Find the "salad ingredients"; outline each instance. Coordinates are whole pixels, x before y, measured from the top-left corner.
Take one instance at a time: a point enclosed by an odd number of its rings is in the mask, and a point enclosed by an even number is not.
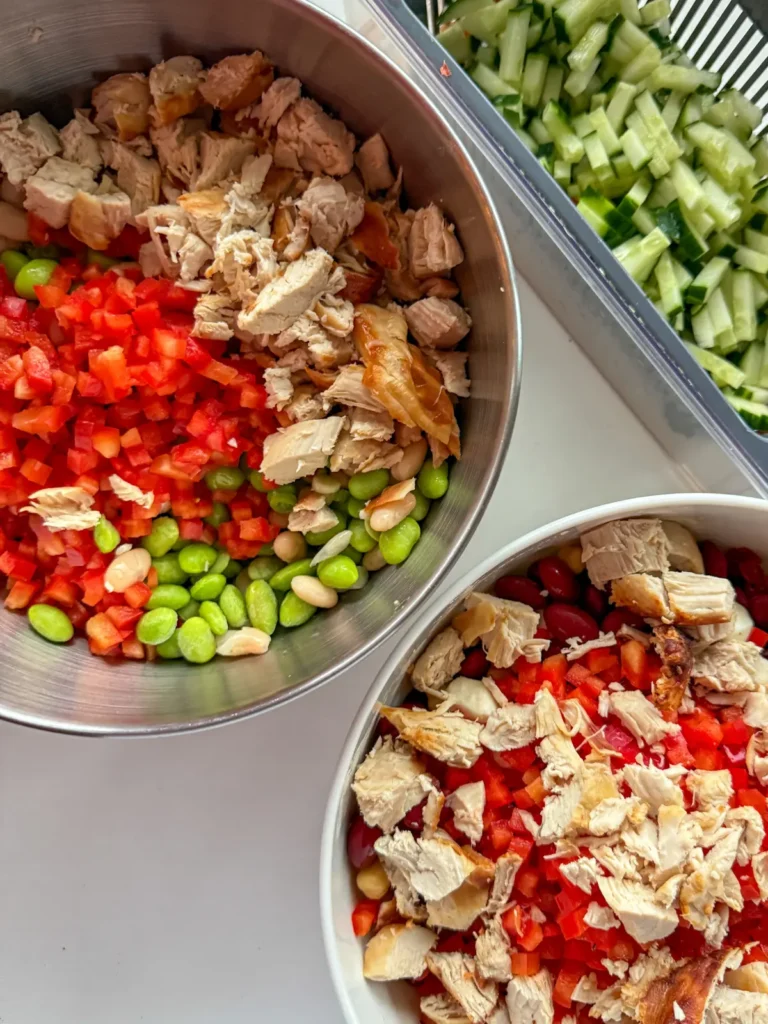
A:
[[[700,546],[686,527],[653,518],[610,522],[529,566],[526,576],[503,575],[491,594],[469,593],[449,624],[429,642],[410,670],[412,690],[402,707],[381,707],[376,742],[356,770],[352,785],[358,809],[349,829],[348,852],[360,898],[351,916],[354,934],[367,937],[362,972],[370,982],[407,981],[416,989],[421,1020],[535,1024],[539,1021],[689,1020],[701,1024],[714,1007],[738,1006],[757,1018],[768,1013],[763,969],[768,953],[763,937],[768,923],[768,660],[762,611],[768,580],[758,555],[744,548],[723,553],[708,541]],[[644,578],[658,582],[667,620],[631,611],[625,582]]]
[[[228,56],[207,70],[195,56],[174,56],[148,73],[116,73],[93,89],[91,102],[58,131],[38,113],[24,119],[15,111],[0,115],[0,167],[4,176],[0,303],[0,570],[8,581],[7,609],[52,608],[38,633],[52,639],[59,610],[97,655],[145,659],[183,657],[194,662],[266,650],[277,628],[295,628],[348,590],[365,587],[371,573],[410,557],[431,504],[448,488],[450,458],[461,456],[454,397],[468,394],[466,354],[457,350],[472,328],[451,275],[464,256],[452,225],[437,204],[409,210],[381,134],[361,142],[261,53]],[[388,500],[367,508],[383,491]]]
[[[610,0],[601,4],[572,0],[531,4],[508,0],[453,0],[441,14],[438,38],[471,76],[543,166],[577,204],[577,208],[682,339],[691,354],[708,373],[737,413],[758,432],[768,431],[768,366],[765,317],[768,289],[768,141],[762,133],[764,112],[736,88],[720,89],[720,73],[698,69],[670,36],[670,0]]]

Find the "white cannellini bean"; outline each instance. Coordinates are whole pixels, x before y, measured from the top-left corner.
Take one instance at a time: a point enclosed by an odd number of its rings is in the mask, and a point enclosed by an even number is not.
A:
[[[292,579],[291,586],[294,593],[307,603],[315,607],[324,608],[333,608],[338,602],[338,595],[336,591],[325,585],[316,577],[305,575],[299,575]]]
[[[378,546],[364,555],[362,564],[367,571],[374,572],[381,569],[387,564],[380,551]]]
[[[313,567],[323,561],[342,553],[347,548],[352,537],[352,532],[349,530],[343,530],[330,539],[326,544],[319,549],[312,559],[311,566]]]
[[[341,476],[338,474],[331,474],[321,471],[317,471],[311,481],[312,488],[316,493],[324,495],[331,495],[336,493],[344,486],[341,481]]]
[[[222,656],[233,657],[248,655],[257,655],[266,653],[270,645],[271,637],[263,631],[253,627],[244,627],[237,630],[229,630],[216,641],[217,653]]]
[[[402,459],[391,468],[391,476],[396,481],[403,481],[417,474],[425,461],[428,446],[426,439],[422,439],[407,446],[404,450]]]
[[[412,512],[416,504],[416,496],[411,493],[403,498],[380,507],[374,510],[370,517],[369,522],[372,529],[379,533],[387,531],[397,525]]]
[[[287,563],[306,557],[307,545],[305,539],[301,534],[290,531],[286,531],[279,533],[273,542],[274,554],[283,561]]]
[[[131,586],[145,579],[151,567],[151,558],[149,552],[142,548],[132,548],[113,559],[105,571],[104,576],[105,589],[109,592],[123,593]]]

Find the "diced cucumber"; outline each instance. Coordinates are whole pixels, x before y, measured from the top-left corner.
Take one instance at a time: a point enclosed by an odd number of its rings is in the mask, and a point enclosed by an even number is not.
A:
[[[497,47],[483,43],[475,53],[475,59],[480,63],[494,70],[497,64],[498,52]]]
[[[640,12],[643,25],[652,25],[670,16],[671,10],[669,0],[650,0]]]
[[[523,103],[529,107],[538,107],[541,100],[549,65],[549,59],[546,54],[533,52],[528,54],[524,67],[522,83],[522,93]]]
[[[671,321],[684,309],[682,292],[674,268],[672,258],[667,249],[660,257],[654,269],[654,274],[659,288],[660,298],[665,313]]]
[[[744,374],[744,384],[749,385],[758,386],[760,380],[762,369],[765,359],[765,346],[763,343],[755,342],[747,348],[740,361],[740,367]],[[747,394],[743,397],[754,398],[757,400],[764,401],[764,397],[759,397],[752,394]]]
[[[622,151],[622,145],[608,118],[605,108],[600,107],[594,110],[588,115],[592,126],[600,138],[609,156],[614,156]]]
[[[572,118],[571,125],[575,133],[582,139],[594,132],[594,127],[588,114],[584,113]]]
[[[641,82],[661,63],[661,51],[653,42],[649,42],[647,46],[636,55],[623,69],[620,75],[622,81],[634,84]]]
[[[637,0],[620,0],[619,9],[622,16],[628,21],[638,26],[642,23],[642,19]]]
[[[641,27],[634,25],[631,21],[625,20],[618,24],[615,32],[614,39],[623,43],[627,48],[631,56],[635,56],[645,48],[649,42],[649,36]]]
[[[768,255],[768,236],[751,228],[745,228],[744,233],[744,241],[747,246],[752,249]]]
[[[558,40],[562,42],[577,43],[590,26],[598,17],[616,13],[618,6],[618,0],[565,0],[553,11],[553,19]]]
[[[732,297],[734,332],[738,342],[753,341],[757,335],[757,326],[755,300],[752,274],[747,271],[734,271],[732,278]]]
[[[609,121],[614,130],[619,133],[623,126],[627,115],[633,104],[638,91],[636,86],[626,82],[619,82],[616,86],[614,93],[606,109],[606,113]]]
[[[671,163],[682,155],[682,151],[665,123],[657,104],[650,92],[646,90],[638,95],[635,101],[635,106],[646,125],[647,129],[654,141],[658,145],[660,153],[667,162]]]
[[[754,429],[761,432],[768,430],[768,405],[729,395],[725,398],[737,413]]]
[[[471,35],[487,43],[495,45],[498,37],[504,29],[506,24],[508,13],[517,6],[518,0],[497,0],[497,2],[470,13],[461,19],[461,27]]]
[[[647,166],[651,158],[651,154],[638,135],[633,129],[627,129],[621,136],[619,141],[624,153],[634,171],[638,171]]]
[[[568,74],[563,87],[564,91],[574,98],[582,96],[588,88],[589,84],[593,78],[599,64],[599,59],[596,58],[584,71],[572,71]]]
[[[711,259],[701,270],[686,289],[685,296],[686,303],[693,305],[703,304],[707,302],[713,292],[720,284],[726,272],[729,268],[729,260],[716,256]]]
[[[670,164],[670,177],[682,205],[689,211],[704,211],[707,205],[707,199],[703,189],[698,179],[687,163],[682,159],[677,159]]]
[[[745,398],[754,401],[764,403],[768,403],[768,388],[753,386],[746,383],[737,390],[737,397]],[[755,346],[750,346],[750,350],[754,347]]]
[[[572,70],[584,72],[594,61],[607,42],[609,33],[609,24],[603,21],[597,21],[590,26],[573,49],[568,55],[567,60],[568,64]]]
[[[550,101],[546,106],[542,114],[542,121],[549,131],[555,143],[556,148],[561,158],[570,163],[578,163],[585,155],[583,143],[573,131],[566,115],[561,106],[555,101]]]
[[[733,320],[722,288],[716,288],[711,294],[707,304],[715,335],[715,347],[722,353],[726,353],[736,348],[738,344],[733,327]]]
[[[438,25],[443,25],[455,21],[484,7],[491,6],[494,0],[453,0],[438,17]]]
[[[502,80],[496,72],[483,64],[476,64],[470,74],[477,85],[493,100],[502,97],[513,96],[518,98],[519,94],[514,87]]]
[[[472,49],[470,39],[462,27],[460,23],[456,22],[442,29],[439,34],[438,39],[448,52],[458,63],[465,65],[469,63],[472,57]]]
[[[670,132],[673,132],[681,115],[685,102],[685,97],[682,92],[672,91],[669,95],[661,112],[661,116]]]
[[[742,370],[729,361],[719,356],[715,353],[702,348],[689,342],[684,342],[686,348],[702,367],[712,376],[715,383],[722,387],[728,386],[735,389],[741,387],[744,381],[744,374]]]
[[[763,136],[756,142],[750,151],[756,160],[755,172],[761,177],[768,176],[768,137]]]
[[[566,188],[571,183],[571,177],[572,165],[560,159],[555,159],[553,169],[553,175],[555,179],[562,187]]]
[[[706,307],[702,307],[698,312],[694,313],[691,318],[691,326],[694,337],[698,345],[702,349],[710,350],[714,348],[715,344],[715,332],[709,312]]]
[[[553,65],[549,65],[540,102],[543,108],[552,100],[559,101],[561,94],[563,81],[565,76],[565,69],[559,66]]]
[[[718,229],[726,230],[734,225],[741,218],[741,211],[738,205],[712,177],[707,175],[701,184],[704,194],[707,211],[713,218]]]
[[[622,265],[637,283],[643,283],[651,273],[659,257],[670,246],[670,241],[664,233],[658,227],[643,237],[638,236],[623,245],[627,248],[620,247],[614,250],[614,254]]]
[[[593,188],[589,187],[584,192],[577,205],[577,210],[592,227],[602,239],[609,233],[608,215],[614,211],[613,204]]]
[[[661,64],[650,73],[648,86],[654,91],[666,89],[688,94],[693,93],[700,89],[716,90],[721,80],[719,74],[673,64]]]
[[[506,82],[516,85],[521,85],[527,45],[527,36],[532,10],[532,6],[528,5],[510,11],[507,16],[507,22],[499,41],[499,76]]]
[[[531,119],[527,126],[529,132],[539,145],[541,145],[554,142],[551,135],[540,118],[536,117]]]
[[[768,255],[745,246],[739,246],[733,256],[733,261],[740,266],[759,274],[763,275],[768,274]]]

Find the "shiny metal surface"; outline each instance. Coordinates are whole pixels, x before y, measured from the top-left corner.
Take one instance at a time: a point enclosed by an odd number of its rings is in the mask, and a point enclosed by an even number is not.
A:
[[[550,523],[518,539],[485,560],[432,602],[403,638],[374,681],[349,732],[328,800],[321,844],[320,871],[321,925],[331,975],[347,1024],[399,1024],[416,1019],[418,997],[410,983],[369,984],[362,975],[362,945],[351,928],[351,912],[359,896],[347,858],[347,830],[357,805],[350,787],[354,773],[375,740],[379,704],[399,706],[412,688],[407,671],[434,635],[461,609],[464,596],[472,590],[486,591],[503,574],[524,572],[537,558],[577,539],[582,532],[615,519],[647,515],[676,521],[690,528],[698,539],[710,539],[726,548],[745,545],[768,557],[768,505],[764,500],[717,494],[674,494],[635,498],[588,509]]]
[[[198,668],[179,662],[110,664],[89,655],[84,642],[58,649],[32,634],[23,618],[0,611],[0,717],[35,726],[81,733],[160,733],[203,727],[261,711],[293,698],[326,681],[376,646],[419,605],[458,555],[474,529],[495,482],[508,443],[516,411],[520,377],[519,313],[510,257],[490,199],[454,133],[397,67],[342,24],[299,0],[225,0],[190,2],[179,0],[8,0],[3,4],[1,108],[40,109],[61,125],[74,104],[82,104],[95,82],[118,70],[144,69],[171,55],[191,53],[212,61],[227,53],[261,47],[283,71],[300,77],[309,92],[335,110],[358,135],[381,130],[397,163],[403,165],[406,192],[417,205],[436,199],[456,224],[467,257],[458,278],[474,321],[470,362],[474,396],[462,406],[463,459],[454,473],[450,492],[430,517],[423,538],[405,565],[380,572],[373,583],[295,632],[277,637],[264,658],[222,659]]]

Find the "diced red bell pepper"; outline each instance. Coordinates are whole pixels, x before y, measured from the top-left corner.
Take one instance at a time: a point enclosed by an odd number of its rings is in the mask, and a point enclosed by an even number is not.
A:
[[[519,869],[515,879],[515,888],[527,898],[533,897],[541,881],[541,872],[536,868],[531,865],[525,865]]]
[[[560,968],[553,991],[553,999],[556,1004],[564,1009],[570,1009],[573,993],[582,977],[587,973],[585,966],[566,962]]]
[[[502,761],[507,768],[522,773],[532,766],[536,760],[535,746],[529,746],[509,751],[502,751],[497,754],[498,759]]]
[[[632,686],[639,689],[645,688],[646,684],[647,652],[645,647],[637,640],[631,639],[622,644],[620,656],[623,675]]]
[[[754,627],[751,632],[748,638],[749,642],[753,643],[762,648],[768,645],[768,632],[760,628]]]
[[[664,737],[663,742],[666,749],[667,759],[671,765],[680,765],[689,768],[694,766],[694,759],[684,735],[681,733],[673,735],[668,735]]]
[[[27,433],[32,433],[45,437],[60,430],[72,414],[69,406],[45,406],[30,407],[14,414],[11,421],[14,429]]]
[[[621,756],[625,763],[633,763],[640,751],[638,744],[630,732],[619,724],[613,721],[609,721],[604,728],[603,735],[607,743]]]
[[[694,752],[700,748],[715,749],[723,743],[723,730],[716,716],[699,705],[691,714],[679,716],[678,722],[690,749]]]
[[[53,390],[54,384],[51,369],[51,365],[48,358],[41,348],[34,346],[27,349],[22,356],[22,360],[27,381],[32,389],[36,394],[48,394]]]
[[[36,563],[22,556],[6,550],[0,556],[0,572],[8,576],[18,580],[27,581],[31,580],[37,570]]]
[[[140,582],[130,586],[124,593],[124,597],[129,606],[133,608],[143,608],[149,599],[152,592],[150,587],[146,583]]]
[[[22,476],[39,487],[44,487],[52,471],[53,468],[36,459],[25,459],[18,471]]]
[[[537,974],[540,969],[540,956],[538,952],[514,952],[511,954],[510,965],[511,973],[515,976],[531,976]]]
[[[542,687],[550,690],[556,699],[563,699],[565,695],[565,685],[568,668],[567,660],[563,654],[556,654],[545,658],[541,664],[540,677]]]
[[[597,675],[611,670],[619,665],[619,659],[612,648],[599,648],[587,652],[586,659],[586,665],[592,675]]]
[[[563,937],[567,941],[573,939],[579,938],[586,932],[587,926],[584,920],[587,910],[585,906],[580,906],[568,913],[559,916],[558,921]]]
[[[4,601],[4,606],[10,610],[20,610],[26,608],[32,603],[39,588],[39,584],[18,579],[16,579],[11,587],[9,592]]]
[[[97,613],[87,620],[86,628],[90,648],[93,652],[102,654],[119,645],[123,639],[119,631],[110,619],[106,613]]]
[[[6,295],[0,301],[0,315],[6,316],[15,320],[28,320],[30,313],[29,303],[22,297]]]
[[[736,798],[739,806],[746,806],[753,807],[761,816],[766,824],[768,824],[768,801],[763,793],[755,789],[742,789],[737,791]]]
[[[45,585],[42,596],[44,599],[52,601],[66,608],[73,607],[78,600],[79,593],[73,581],[54,575]]]
[[[375,901],[369,900],[365,900],[358,903],[355,907],[352,913],[352,926],[354,934],[358,937],[365,936],[370,932],[376,921],[378,914],[379,904]]]
[[[726,721],[721,725],[723,742],[726,746],[731,747],[742,748],[746,746],[753,731],[744,721],[740,716]]]

